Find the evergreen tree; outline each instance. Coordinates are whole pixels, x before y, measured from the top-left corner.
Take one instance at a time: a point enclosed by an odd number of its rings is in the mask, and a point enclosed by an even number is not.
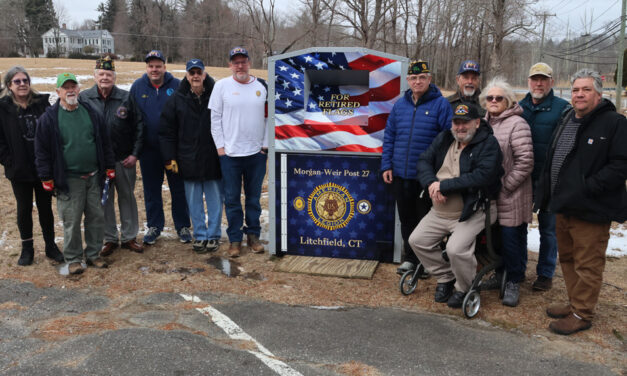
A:
[[[100,12],[97,22],[100,29],[105,29],[113,32],[115,22],[115,18],[119,8],[118,4],[118,0],[107,0],[105,5],[104,1],[98,5],[97,11]]]

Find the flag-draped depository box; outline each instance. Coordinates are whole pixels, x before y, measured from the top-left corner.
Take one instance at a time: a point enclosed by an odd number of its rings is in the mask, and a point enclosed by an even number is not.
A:
[[[402,79],[408,63],[407,58],[361,48],[311,48],[269,58],[268,68],[269,86],[269,140],[270,252],[283,254],[391,261],[400,261],[400,228],[395,210],[391,187],[383,182],[380,169],[383,135],[387,118],[394,104],[406,87],[406,81]]]

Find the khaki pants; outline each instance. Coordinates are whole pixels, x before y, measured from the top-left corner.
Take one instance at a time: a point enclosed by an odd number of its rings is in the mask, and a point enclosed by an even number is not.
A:
[[[605,263],[605,255],[609,237],[610,223],[591,223],[569,216],[556,214],[556,233],[559,259],[565,282],[569,301],[574,312],[583,319],[589,321],[593,319],[595,307],[597,303],[602,284],[602,279]]]
[[[81,262],[84,256],[88,259],[92,260],[97,258],[102,245],[104,233],[104,212],[101,203],[101,189],[98,176],[94,175],[85,179],[76,177],[68,177],[67,182],[69,189],[68,193],[58,195],[57,200],[58,214],[63,222],[64,232],[64,244],[63,253],[67,263]],[[81,220],[84,213],[84,229],[86,246],[84,250],[81,234]]]
[[[485,228],[485,213],[480,209],[463,223],[456,219],[446,219],[439,217],[432,208],[414,230],[408,239],[410,245],[424,266],[436,279],[438,283],[444,283],[456,279],[455,290],[463,292],[467,292],[476,274],[477,262],[474,255],[476,236]],[[446,245],[446,249],[450,262],[446,262],[441,255],[440,243],[447,234],[451,234]],[[493,224],[497,217],[496,205],[491,205],[491,219]]]

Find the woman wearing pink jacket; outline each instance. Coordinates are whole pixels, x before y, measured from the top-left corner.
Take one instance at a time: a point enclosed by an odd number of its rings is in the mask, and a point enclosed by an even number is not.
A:
[[[524,110],[519,106],[511,86],[503,79],[498,77],[490,81],[480,96],[480,102],[486,110],[486,120],[493,129],[494,134],[500,145],[503,156],[503,167],[505,172],[502,178],[502,188],[497,200],[498,220],[501,227],[502,243],[501,253],[504,259],[504,267],[507,272],[507,276],[503,304],[514,307],[519,303],[519,284],[524,281],[527,257],[527,226],[532,220],[532,185],[531,174],[534,166],[532,138],[530,128],[526,121],[520,116]]]

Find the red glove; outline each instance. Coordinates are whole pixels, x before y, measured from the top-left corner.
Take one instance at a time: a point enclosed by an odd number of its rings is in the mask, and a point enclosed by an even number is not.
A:
[[[113,169],[107,169],[106,172],[106,177],[110,179],[114,179],[115,177],[115,170]]]
[[[52,192],[54,189],[54,181],[52,180],[45,180],[47,181],[42,181],[42,185],[44,190],[50,192]]]

